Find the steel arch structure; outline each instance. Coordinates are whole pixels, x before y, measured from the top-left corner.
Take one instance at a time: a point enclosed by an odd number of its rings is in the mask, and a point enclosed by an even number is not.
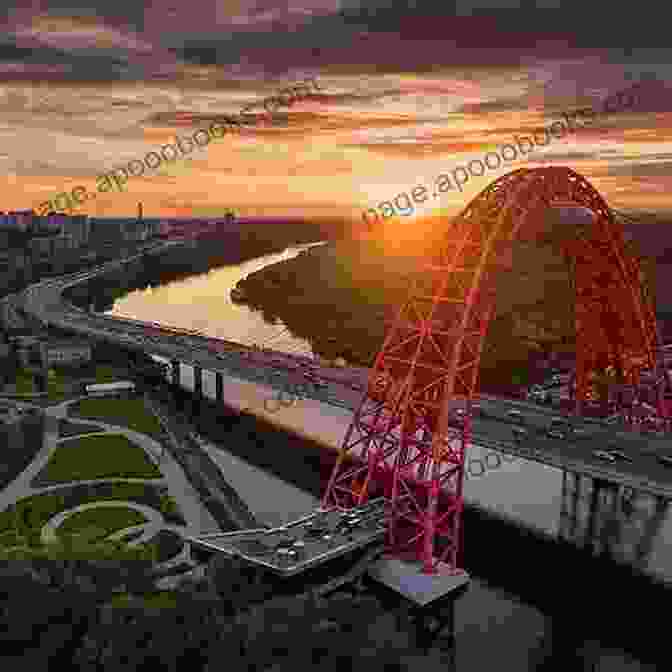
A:
[[[658,362],[659,342],[654,313],[636,260],[626,253],[623,233],[603,198],[582,176],[563,166],[516,170],[489,184],[452,222],[434,259],[416,280],[406,303],[402,306],[375,361],[366,390],[346,434],[322,500],[323,508],[346,508],[366,502],[371,496],[384,494],[387,504],[387,550],[398,557],[410,554],[422,560],[424,573],[435,573],[441,561],[456,570],[461,546],[465,452],[470,437],[471,401],[476,392],[480,360],[488,323],[493,313],[497,276],[513,269],[513,241],[544,228],[542,214],[559,204],[579,206],[590,211],[592,225],[573,228],[558,240],[572,276],[575,295],[576,369],[576,411],[580,414],[582,403],[590,396],[591,376],[611,368],[624,384],[637,385],[640,370],[648,367],[659,372],[659,414],[664,414],[662,403],[663,370]],[[448,422],[456,406],[462,406],[462,423]]]

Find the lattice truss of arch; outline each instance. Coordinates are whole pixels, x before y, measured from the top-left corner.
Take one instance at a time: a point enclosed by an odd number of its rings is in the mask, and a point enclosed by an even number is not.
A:
[[[388,550],[399,556],[410,552],[423,561],[425,573],[435,572],[440,560],[456,569],[460,549],[463,476],[466,449],[470,436],[471,399],[477,391],[478,370],[488,323],[494,309],[496,283],[499,274],[513,271],[513,240],[544,235],[544,212],[555,205],[571,203],[590,209],[594,215],[591,227],[574,227],[556,241],[570,267],[576,299],[575,312],[577,361],[575,398],[578,408],[590,396],[592,375],[611,366],[625,382],[635,383],[641,368],[655,368],[658,343],[653,309],[640,284],[641,277],[637,262],[625,253],[623,234],[603,199],[585,179],[567,167],[520,169],[499,178],[478,195],[449,226],[439,253],[415,283],[376,359],[368,386],[344,439],[323,500],[323,506],[348,508],[381,493],[387,498]],[[450,426],[447,419],[456,406],[465,409],[465,420],[461,429]]]

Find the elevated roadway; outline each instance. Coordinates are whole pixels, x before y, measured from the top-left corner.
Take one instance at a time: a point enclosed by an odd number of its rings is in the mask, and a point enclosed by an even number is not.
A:
[[[215,339],[193,332],[176,330],[135,321],[90,314],[67,303],[62,297],[63,290],[125,263],[120,261],[73,275],[45,281],[30,287],[20,295],[24,310],[43,323],[147,353],[223,375],[228,381],[245,381],[266,389],[282,390],[287,384],[305,383],[317,377],[322,386],[307,385],[304,397],[319,403],[311,408],[338,408],[342,412],[335,415],[345,434],[352,412],[358,405],[367,381],[367,369],[340,369],[321,367],[309,358],[268,350],[260,351],[237,343]],[[672,455],[671,440],[662,433],[624,431],[603,421],[586,418],[573,419],[576,431],[562,438],[548,434],[552,420],[559,414],[551,409],[526,402],[481,395],[479,401],[480,408],[472,420],[472,442],[481,446],[584,475],[617,483],[657,495],[672,497],[672,470],[657,459],[661,455]],[[519,422],[508,415],[513,409],[521,412],[528,433],[517,441],[513,429]],[[606,449],[618,449],[626,457],[616,462],[606,462],[594,452]],[[306,404],[292,428],[301,433],[301,425],[310,423],[310,406]]]

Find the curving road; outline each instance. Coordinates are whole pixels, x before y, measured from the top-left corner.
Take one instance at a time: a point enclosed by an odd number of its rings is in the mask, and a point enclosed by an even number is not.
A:
[[[231,378],[248,381],[280,390],[288,384],[303,383],[310,379],[319,381],[319,386],[307,390],[306,396],[325,405],[352,411],[357,407],[367,381],[368,369],[339,369],[320,366],[308,358],[269,350],[260,351],[235,343],[134,321],[90,314],[67,303],[62,299],[62,290],[125,263],[119,261],[69,276],[45,281],[29,287],[20,297],[24,310],[42,323],[191,365],[198,365],[205,371],[220,372]],[[656,457],[663,454],[672,455],[669,438],[660,433],[621,431],[603,421],[583,418],[576,422],[578,433],[560,438],[548,435],[552,418],[559,415],[552,410],[529,403],[482,395],[479,400],[480,410],[472,419],[472,438],[480,446],[585,475],[618,483],[656,495],[672,497],[672,469],[663,465]],[[507,415],[515,408],[522,413],[529,434],[520,441],[514,440],[513,427],[517,423]],[[627,458],[616,462],[607,462],[594,452],[608,448],[621,450]],[[170,242],[162,245],[169,246],[182,243]]]

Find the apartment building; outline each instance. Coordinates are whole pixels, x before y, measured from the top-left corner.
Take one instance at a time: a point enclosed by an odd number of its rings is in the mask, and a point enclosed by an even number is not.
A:
[[[0,212],[0,232],[4,233],[5,239],[8,232],[20,233],[26,236],[55,236],[69,239],[68,247],[77,248],[88,243],[91,225],[87,215],[78,215],[70,216],[63,213],[52,212],[45,216],[40,216],[30,210],[4,213]]]
[[[39,220],[39,216],[31,210],[24,211],[0,212],[0,229],[12,230],[24,233],[31,233],[37,220]]]
[[[101,218],[92,220],[90,234],[92,239],[99,241],[114,241],[135,242],[147,240],[160,234],[161,230],[161,220],[140,220],[136,218]]]

